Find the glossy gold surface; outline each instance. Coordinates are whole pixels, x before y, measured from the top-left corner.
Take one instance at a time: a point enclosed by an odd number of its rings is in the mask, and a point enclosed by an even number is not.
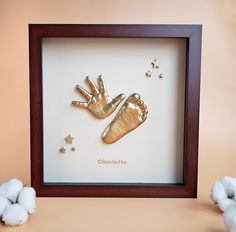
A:
[[[86,102],[76,101],[72,101],[72,105],[73,105],[80,108],[84,108],[88,110],[97,118],[101,119],[105,118],[114,112],[117,107],[122,101],[125,97],[124,93],[119,95],[115,98],[113,100],[109,95],[106,88],[105,82],[101,74],[98,78],[98,86],[88,77],[86,77],[86,82],[89,87],[91,91],[91,93],[87,91],[83,88],[77,84],[76,88],[80,93],[87,101]]]
[[[121,108],[115,118],[105,130],[103,133],[102,137],[104,142],[110,144],[115,142],[121,138],[128,133],[135,129],[144,122],[147,118],[147,114],[148,112],[147,107],[144,103],[144,102],[140,100],[140,95],[136,93],[132,94]]]
[[[164,77],[165,76],[161,73],[159,76],[160,79],[163,79]]]
[[[159,68],[160,66],[160,62],[156,59],[151,63],[154,69],[155,68]]]
[[[72,144],[74,139],[74,137],[70,135],[68,135],[65,139],[66,143],[68,144]]]
[[[61,153],[65,153],[66,152],[66,148],[65,147],[61,147],[63,148],[59,148],[61,149],[59,150]]]
[[[147,71],[145,74],[146,77],[151,77],[152,76],[152,72],[151,71]]]

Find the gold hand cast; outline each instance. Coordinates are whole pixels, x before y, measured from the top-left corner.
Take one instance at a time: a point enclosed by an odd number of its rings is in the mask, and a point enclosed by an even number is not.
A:
[[[86,77],[86,80],[85,80],[91,91],[91,93],[90,93],[84,89],[84,88],[79,85],[76,86],[76,88],[80,93],[87,101],[87,102],[76,101],[72,101],[72,105],[80,108],[84,108],[89,110],[96,118],[101,119],[105,118],[112,114],[125,97],[124,93],[119,95],[115,98],[113,100],[109,95],[107,91],[105,82],[101,74],[98,78],[98,88],[96,85],[91,79],[90,77]]]

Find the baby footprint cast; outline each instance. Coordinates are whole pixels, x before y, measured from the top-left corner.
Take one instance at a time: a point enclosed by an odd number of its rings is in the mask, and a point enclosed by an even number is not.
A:
[[[102,137],[103,141],[108,144],[114,143],[128,133],[135,129],[145,121],[147,117],[148,112],[147,107],[141,99],[140,101],[140,95],[136,93],[131,95],[120,109],[118,113],[111,123],[107,127],[104,131]],[[76,88],[87,101],[88,102],[72,101],[72,105],[78,107],[88,109],[96,118],[103,119],[112,114],[125,97],[124,93],[119,95],[113,99],[109,97],[106,87],[104,79],[100,75],[98,78],[98,88],[96,85],[89,77],[86,78],[86,82],[91,89],[91,93],[88,92],[80,86],[77,85]]]
[[[102,137],[104,142],[110,144],[115,142],[125,135],[131,131],[135,129],[146,120],[148,111],[146,105],[144,105],[144,102],[140,100],[140,95],[135,93],[136,94],[132,94],[121,108],[116,116],[112,122],[108,126],[103,133]]]

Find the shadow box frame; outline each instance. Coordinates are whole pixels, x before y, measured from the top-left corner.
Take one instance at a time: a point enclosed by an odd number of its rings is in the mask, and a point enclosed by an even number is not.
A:
[[[29,53],[30,75],[30,108],[31,130],[31,184],[36,190],[38,197],[150,197],[173,198],[197,198],[198,155],[199,112],[200,84],[201,44],[202,25],[100,25],[78,24],[29,24]],[[43,141],[44,134],[43,127],[43,108],[42,65],[42,42],[45,37],[54,38],[58,37],[73,38],[160,38],[166,39],[171,38],[186,39],[185,89],[184,110],[183,166],[183,183],[179,184],[137,183],[52,183],[44,183],[44,179],[43,166],[44,162],[43,157],[44,148]]]

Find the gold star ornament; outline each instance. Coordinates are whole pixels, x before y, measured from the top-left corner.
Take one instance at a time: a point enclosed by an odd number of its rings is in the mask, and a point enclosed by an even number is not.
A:
[[[154,69],[155,68],[159,68],[160,66],[160,62],[156,59],[151,63]]]
[[[70,135],[68,135],[65,139],[66,143],[68,144],[72,144],[74,139],[74,137]]]
[[[151,77],[152,76],[152,72],[151,71],[147,71],[145,74],[146,77]]]
[[[164,77],[165,76],[161,73],[159,76],[160,79],[163,79]]]
[[[66,152],[66,148],[65,147],[61,147],[63,148],[59,148],[61,149],[59,150],[61,153],[65,153]]]

